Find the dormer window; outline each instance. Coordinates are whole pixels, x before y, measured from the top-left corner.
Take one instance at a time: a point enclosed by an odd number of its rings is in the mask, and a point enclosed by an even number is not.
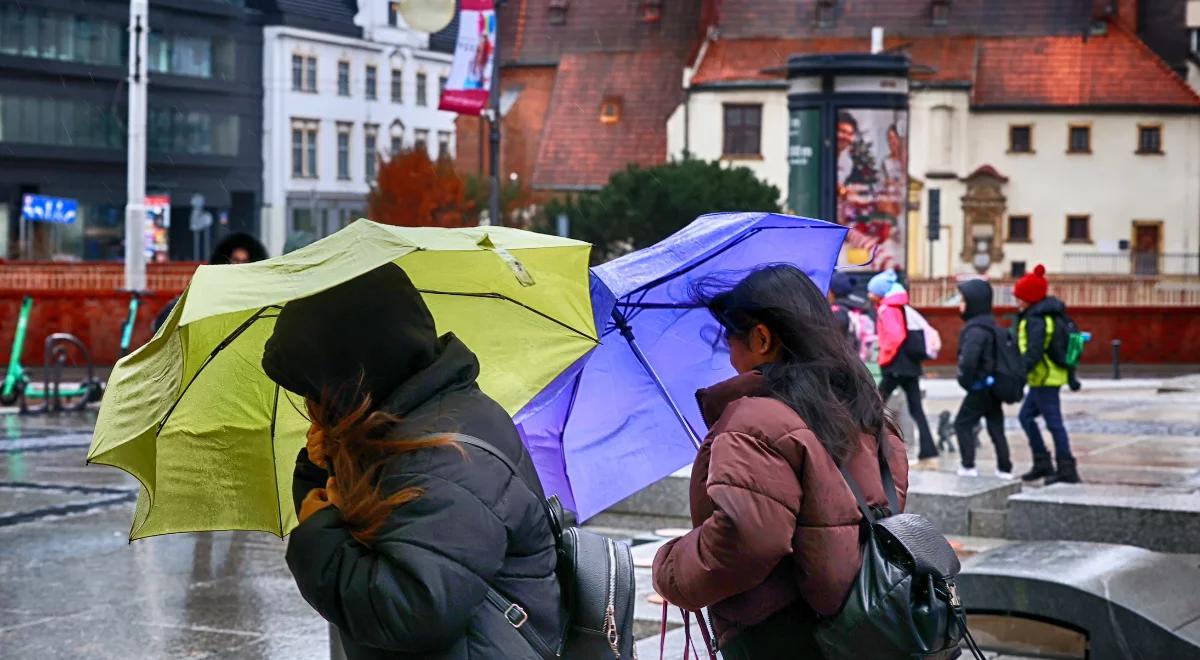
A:
[[[937,27],[944,26],[948,24],[950,16],[950,0],[933,0],[931,6],[931,25]]]
[[[836,5],[835,0],[817,0],[815,19],[816,26],[819,28],[827,28],[832,27],[835,23],[835,13]]]
[[[565,25],[569,6],[569,0],[550,0],[549,7],[549,20],[551,25]]]
[[[620,97],[608,97],[602,103],[600,109],[600,120],[602,124],[615,124],[620,121],[622,108],[622,103]]]
[[[643,0],[641,12],[642,16],[642,21],[646,23],[659,23],[662,18],[662,0]]]

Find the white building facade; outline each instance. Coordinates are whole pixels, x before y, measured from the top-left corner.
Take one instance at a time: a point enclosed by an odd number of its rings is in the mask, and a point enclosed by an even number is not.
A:
[[[910,97],[907,162],[910,179],[907,267],[912,275],[938,277],[981,272],[996,277],[1019,275],[1043,263],[1050,273],[1167,275],[1200,272],[1200,98],[1161,62],[1153,61],[1134,69],[1140,75],[1156,75],[1151,86],[1129,82],[1139,98],[1070,103],[1063,102],[981,103],[976,86],[1022,78],[1009,72],[974,71],[975,84],[959,80],[914,84]],[[705,67],[711,44],[684,75],[687,98],[668,120],[668,155],[721,161],[751,169],[759,178],[779,188],[786,208],[789,182],[787,80],[762,76],[761,70],[781,62],[758,62],[742,71],[732,69],[727,58]],[[730,108],[760,108],[761,124],[749,133],[741,123],[730,140]],[[927,238],[929,189],[940,189],[941,232],[932,243]],[[1084,71],[1062,85],[1086,89],[1096,81]],[[1049,86],[1036,92],[1051,97],[1056,91]],[[1154,58],[1148,49],[1135,50],[1140,57]],[[1093,36],[1093,43],[1103,44],[1103,36]],[[744,122],[743,109],[734,115]]]
[[[452,55],[428,49],[429,36],[406,28],[389,2],[363,1],[355,21],[361,28],[361,38],[286,25],[268,25],[264,30],[264,193],[263,238],[270,254],[276,255],[330,234],[366,214],[368,194],[376,178],[378,163],[402,148],[423,145],[433,160],[444,154],[453,158],[455,114],[437,110],[441,90],[449,74]]]

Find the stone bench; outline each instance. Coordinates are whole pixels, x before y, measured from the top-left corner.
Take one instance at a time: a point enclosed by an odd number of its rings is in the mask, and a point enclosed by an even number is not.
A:
[[[1007,537],[1016,540],[1070,540],[1126,544],[1164,552],[1200,552],[1200,495],[1193,491],[1143,487],[1088,484],[1056,484],[1045,488],[1027,490],[1010,498],[1007,504]]]
[[[949,473],[926,471],[912,471],[909,476],[910,480],[906,511],[923,515],[932,521],[943,534],[1003,537],[1005,532],[1005,522],[1003,514],[1006,500],[1011,496],[1021,492],[1021,482],[988,477],[962,477]]]
[[[1095,660],[1112,660],[1132,658],[1200,658],[1200,569],[1193,557],[1162,554],[1131,546],[1077,542],[1051,541],[1012,543],[966,559],[957,585],[973,622],[991,621],[988,625],[973,625],[978,642],[992,650],[1016,647],[1026,650],[1037,641],[1020,632],[1022,620],[1032,627],[1049,625],[1084,636],[1074,652],[1060,657],[1085,657]],[[1011,626],[995,625],[1000,621],[1018,622]]]

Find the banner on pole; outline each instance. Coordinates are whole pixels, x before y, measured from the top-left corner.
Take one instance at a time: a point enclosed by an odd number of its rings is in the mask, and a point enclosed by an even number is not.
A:
[[[491,89],[497,30],[494,0],[461,0],[458,36],[452,70],[439,103],[439,109],[467,115],[479,115],[487,105]]]

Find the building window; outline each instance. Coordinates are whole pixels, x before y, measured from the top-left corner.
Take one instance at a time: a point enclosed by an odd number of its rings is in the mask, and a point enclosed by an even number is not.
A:
[[[403,73],[401,69],[392,69],[391,76],[391,101],[394,103],[403,103]]]
[[[549,24],[558,26],[565,25],[567,16],[567,11],[569,7],[569,0],[550,0],[549,7]]]
[[[1026,243],[1030,242],[1030,216],[1026,215],[1013,215],[1008,217],[1008,242],[1017,243]]]
[[[314,55],[307,58],[306,67],[306,91],[313,92],[313,93],[317,92],[317,59]]]
[[[815,23],[818,28],[827,28],[832,27],[835,23],[835,0],[817,0],[817,4],[815,10]]]
[[[390,140],[390,152],[393,156],[399,153],[403,150],[403,135],[393,134]]]
[[[377,100],[377,67],[374,65],[367,65],[365,72],[365,95],[368,100]]]
[[[365,166],[366,178],[368,182],[374,181],[376,174],[376,169],[378,157],[377,148],[377,144],[378,126],[369,124],[364,127]]]
[[[292,120],[292,168],[293,176],[299,178],[317,178],[317,156],[318,122],[311,120]]]
[[[30,3],[7,2],[0,4],[0,54],[109,66],[122,66],[126,61],[126,47],[124,43],[127,23],[71,13],[33,8]]]
[[[444,97],[448,83],[448,78],[445,76],[439,76],[438,80],[439,96],[439,102],[440,104],[440,99]]]
[[[1011,264],[1011,278],[1016,279],[1022,277],[1027,273],[1027,262],[1023,261],[1013,261]]]
[[[414,149],[423,151],[427,151],[428,146],[429,130],[423,129],[416,129],[415,134]]]
[[[1033,153],[1032,138],[1032,125],[1011,125],[1009,128],[1009,153]]]
[[[388,25],[395,27],[399,25],[399,9],[400,1],[388,1]]]
[[[416,105],[422,107],[427,106],[427,75],[424,73],[417,73],[416,78]]]
[[[337,93],[341,96],[350,96],[350,63],[347,61],[339,61],[337,72]]]
[[[292,55],[292,91],[300,91],[304,90],[303,79],[304,62],[305,58],[300,55]]]
[[[944,26],[948,24],[950,15],[950,0],[933,0],[931,6],[931,24],[934,26]]]
[[[1084,154],[1091,153],[1090,140],[1090,126],[1086,125],[1070,125],[1069,130],[1068,153],[1077,153]]]
[[[1071,215],[1067,217],[1067,228],[1065,242],[1070,243],[1092,243],[1090,231],[1090,216],[1084,215]]]
[[[622,110],[622,103],[620,98],[614,97],[610,97],[603,101],[600,108],[600,121],[604,124],[615,124],[620,121]]]
[[[351,123],[338,122],[337,127],[337,175],[338,179],[346,180],[350,179],[350,138],[352,127]]]
[[[762,111],[762,105],[738,105],[726,104],[724,108],[724,140],[723,153],[724,157],[737,157],[760,156],[761,119]]]
[[[451,133],[447,131],[438,131],[438,158],[440,159],[452,157],[450,150]]]
[[[662,19],[662,0],[643,0],[641,9],[642,21],[646,23],[659,23]]]
[[[1138,146],[1137,153],[1142,154],[1162,154],[1161,126],[1155,125],[1139,125],[1138,130]]]

